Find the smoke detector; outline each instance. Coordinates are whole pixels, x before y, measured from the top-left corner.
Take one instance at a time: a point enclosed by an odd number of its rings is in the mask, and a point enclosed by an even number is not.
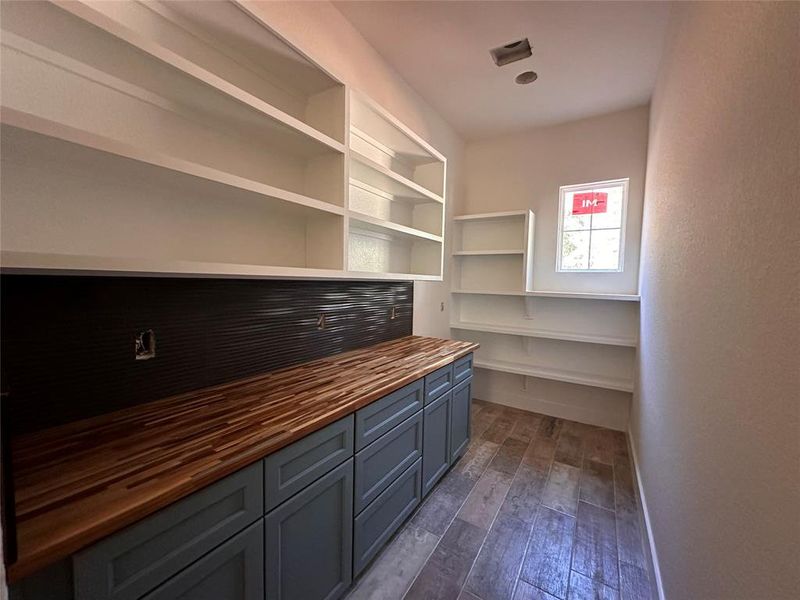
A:
[[[528,38],[524,38],[490,50],[490,54],[494,62],[498,66],[503,66],[532,56],[532,50]]]

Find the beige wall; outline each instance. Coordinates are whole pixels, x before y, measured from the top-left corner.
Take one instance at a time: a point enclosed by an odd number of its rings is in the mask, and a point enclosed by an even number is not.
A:
[[[456,207],[459,214],[478,213],[531,208],[536,216],[534,259],[534,289],[543,290],[637,293],[640,235],[648,130],[648,107],[640,107],[549,127],[537,128],[522,132],[469,143],[466,150],[465,167],[465,199]],[[559,186],[620,178],[630,177],[624,273],[555,273]]]
[[[266,1],[250,1],[253,10],[281,35],[341,80],[371,97],[445,155],[447,159],[447,175],[448,229],[455,200],[459,194],[457,183],[461,177],[463,157],[463,143],[455,132],[378,54],[330,2]],[[441,282],[415,282],[414,332],[418,334],[449,338],[449,260],[445,259],[445,280]],[[449,240],[445,249],[445,258],[450,255]],[[441,302],[445,304],[445,312],[440,311]]]
[[[665,596],[677,600],[786,600],[797,597],[800,586],[800,343],[800,212],[800,3],[687,3],[679,8],[653,100],[643,235],[640,385],[633,404],[632,430]]]

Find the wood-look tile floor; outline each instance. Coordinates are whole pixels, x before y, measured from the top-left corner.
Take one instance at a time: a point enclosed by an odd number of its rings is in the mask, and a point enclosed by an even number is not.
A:
[[[650,600],[654,598],[626,437],[623,433],[474,400],[472,440],[466,454],[440,482],[409,521],[358,580],[346,599],[495,600]]]

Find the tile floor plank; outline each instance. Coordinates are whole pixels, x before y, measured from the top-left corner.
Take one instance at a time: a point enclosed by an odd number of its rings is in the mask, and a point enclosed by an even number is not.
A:
[[[617,589],[619,586],[618,559],[614,513],[585,502],[579,502],[572,565],[572,569],[592,579]]]
[[[459,518],[487,531],[491,525],[510,488],[514,476],[488,469],[475,485],[458,513]]]
[[[514,475],[528,447],[528,443],[513,437],[508,437],[500,447],[489,466],[490,469],[511,475]]]
[[[465,588],[484,600],[511,600],[517,578],[524,556],[531,525],[509,515],[499,514],[492,525],[468,578]]]
[[[427,561],[404,597],[410,600],[457,600],[467,576],[477,555],[486,534],[485,530],[460,519],[455,519]]]
[[[500,445],[489,441],[478,438],[471,441],[465,454],[456,464],[453,468],[451,472],[459,473],[472,480],[477,481],[486,469],[499,449]]]
[[[411,523],[439,536],[443,535],[469,495],[476,482],[460,473],[450,471],[429,495],[420,508],[411,519]]]
[[[537,437],[531,445],[529,445],[528,449],[523,457],[523,464],[530,464],[539,460],[552,461],[554,456],[556,444],[554,440],[544,437]]]
[[[581,469],[557,462],[553,462],[551,467],[549,477],[542,498],[542,504],[548,507],[572,516],[576,516]]]
[[[568,586],[571,554],[574,540],[575,518],[553,510],[540,506],[531,534],[526,554],[520,575],[521,579],[559,598],[565,598]]]
[[[554,417],[546,416],[542,420],[540,427],[536,435],[540,438],[550,439],[556,441],[563,425],[563,420]]]
[[[508,436],[514,425],[514,420],[507,412],[501,412],[487,429],[483,433],[481,437],[486,440],[500,444],[502,444]]]
[[[535,438],[542,421],[543,417],[536,413],[525,413],[517,417],[509,436],[521,441],[529,443]]]
[[[555,597],[542,590],[531,585],[523,580],[519,580],[513,600],[560,600]]]
[[[589,460],[584,460],[583,464],[580,487],[580,500],[585,501],[610,510],[615,510],[615,499],[613,470],[612,466]]]
[[[559,436],[554,459],[559,462],[580,468],[582,466],[583,454],[583,437],[577,432],[563,428]]]
[[[641,567],[622,562],[620,564],[620,600],[651,600],[654,596],[647,572]]]
[[[439,537],[419,527],[409,525],[403,529],[370,566],[353,590],[345,599],[350,600],[396,600],[402,597],[409,588],[440,540]]]
[[[567,600],[620,600],[618,591],[598,581],[593,580],[573,570],[570,575],[570,582]]]
[[[540,461],[533,465],[522,464],[519,468],[503,503],[500,509],[500,513],[512,516],[526,523],[532,524],[535,520],[537,509],[549,474],[550,462]]]

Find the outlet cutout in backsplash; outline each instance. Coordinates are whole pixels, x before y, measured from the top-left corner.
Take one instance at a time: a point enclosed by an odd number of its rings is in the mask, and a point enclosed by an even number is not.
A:
[[[3,275],[1,283],[3,292],[1,334],[3,413],[12,434],[32,431],[227,382],[412,334],[413,282],[300,281],[33,275]],[[140,353],[151,360],[139,360]]]

